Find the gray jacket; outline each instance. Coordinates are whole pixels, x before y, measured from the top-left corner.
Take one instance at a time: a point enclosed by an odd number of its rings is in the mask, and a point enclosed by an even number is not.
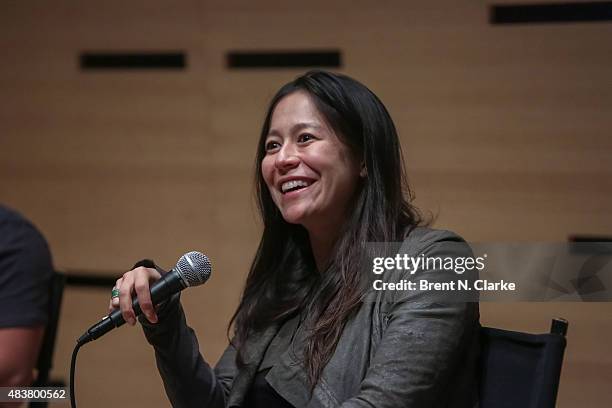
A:
[[[477,407],[477,370],[479,317],[478,302],[446,302],[431,291],[376,291],[347,323],[333,355],[311,395],[299,353],[304,336],[299,328],[288,350],[281,354],[266,376],[267,382],[284,398],[296,407],[459,407]],[[195,334],[187,325],[179,300],[174,298],[159,314],[159,324],[152,325],[142,319],[145,335],[150,344],[154,346],[157,364],[168,396],[174,407],[228,407],[241,406],[269,346],[274,341],[295,334],[291,323],[270,327],[248,342],[244,352],[246,368],[238,370],[235,363],[236,351],[230,344],[213,370],[203,359]],[[407,236],[401,249],[410,256],[468,257],[473,255],[461,238],[451,232],[417,227]],[[427,272],[434,279],[452,272],[437,270]],[[381,275],[385,280],[394,281],[402,276]]]

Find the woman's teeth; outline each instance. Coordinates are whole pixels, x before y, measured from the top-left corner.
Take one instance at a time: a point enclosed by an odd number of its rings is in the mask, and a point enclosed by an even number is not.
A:
[[[285,193],[291,190],[297,189],[298,188],[307,187],[311,184],[310,183],[303,180],[293,180],[286,182],[281,185],[281,189],[282,193]]]

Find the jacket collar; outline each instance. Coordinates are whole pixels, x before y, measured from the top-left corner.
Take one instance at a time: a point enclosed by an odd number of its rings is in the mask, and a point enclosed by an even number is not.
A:
[[[244,345],[243,357],[246,366],[238,371],[233,381],[228,401],[228,407],[241,406],[257,372],[259,365],[263,358],[265,352],[270,343],[277,333],[279,329],[279,325],[272,325],[261,332],[252,334],[247,344]]]

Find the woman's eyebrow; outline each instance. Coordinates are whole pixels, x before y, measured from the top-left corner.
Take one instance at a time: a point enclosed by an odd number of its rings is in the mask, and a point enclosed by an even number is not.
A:
[[[313,122],[301,122],[294,124],[290,129],[290,133],[294,133],[300,130],[307,128],[318,130],[322,129],[322,126],[317,123]],[[280,137],[281,135],[279,131],[275,129],[271,129],[268,133],[267,137],[272,136],[278,136]]]

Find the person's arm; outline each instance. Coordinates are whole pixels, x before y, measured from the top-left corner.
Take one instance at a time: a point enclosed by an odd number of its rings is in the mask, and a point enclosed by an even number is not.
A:
[[[119,308],[125,321],[130,325],[136,325],[136,316],[132,306],[132,295],[136,295],[143,314],[138,318],[143,328],[146,339],[154,347],[157,366],[163,381],[167,395],[174,408],[205,407],[224,407],[233,377],[233,360],[223,358],[218,365],[222,370],[223,374],[217,377],[211,368],[201,356],[197,339],[192,329],[187,326],[186,319],[180,301],[180,294],[176,294],[155,308],[151,300],[150,285],[160,279],[165,272],[150,260],[142,260],[117,280],[115,287],[119,290],[119,296],[111,298],[109,302],[109,312]]]
[[[459,359],[458,353],[467,352],[466,348],[461,347],[473,326],[470,316],[474,314],[474,307],[469,304],[459,305],[425,304],[414,307],[407,304],[397,306],[390,317],[389,324],[375,356],[362,383],[358,394],[341,405],[342,408],[372,407],[383,408],[391,408],[434,407],[439,398],[446,398],[446,388],[452,380],[449,375],[456,370],[456,363]]]
[[[409,292],[391,300],[384,316],[386,324],[381,340],[360,387],[358,394],[343,403],[342,408],[374,407],[381,408],[400,408],[447,406],[441,401],[448,401],[450,390],[454,382],[463,380],[454,376],[462,374],[459,367],[461,361],[467,361],[478,327],[478,304],[474,302],[446,302],[441,294],[424,291],[406,291]],[[453,242],[450,246],[443,242],[437,242],[415,255],[425,254],[430,257],[462,257],[473,256],[467,244]],[[444,280],[454,276],[453,271],[433,270],[425,273],[433,280]],[[463,275],[467,279],[473,279],[474,275]],[[471,391],[466,389],[466,394]]]
[[[0,328],[0,363],[0,386],[5,387],[21,387],[30,386],[33,380],[33,370],[36,364],[44,332],[44,327],[40,326],[38,327],[30,327]]]
[[[0,386],[7,387],[30,386],[34,378],[33,371],[36,365],[47,319],[48,309],[49,280],[53,272],[51,257],[46,241],[37,229],[19,214],[0,206]]]
[[[186,323],[185,316],[177,296],[175,297],[165,305],[162,311],[158,311],[159,322],[155,324],[148,323],[145,319],[140,319],[148,342],[154,346],[157,366],[163,381],[166,393],[174,408],[203,407],[211,408],[220,407],[225,407],[232,381],[236,371],[234,360],[234,348],[230,345],[221,358],[214,371],[201,356],[197,339],[193,331]]]

